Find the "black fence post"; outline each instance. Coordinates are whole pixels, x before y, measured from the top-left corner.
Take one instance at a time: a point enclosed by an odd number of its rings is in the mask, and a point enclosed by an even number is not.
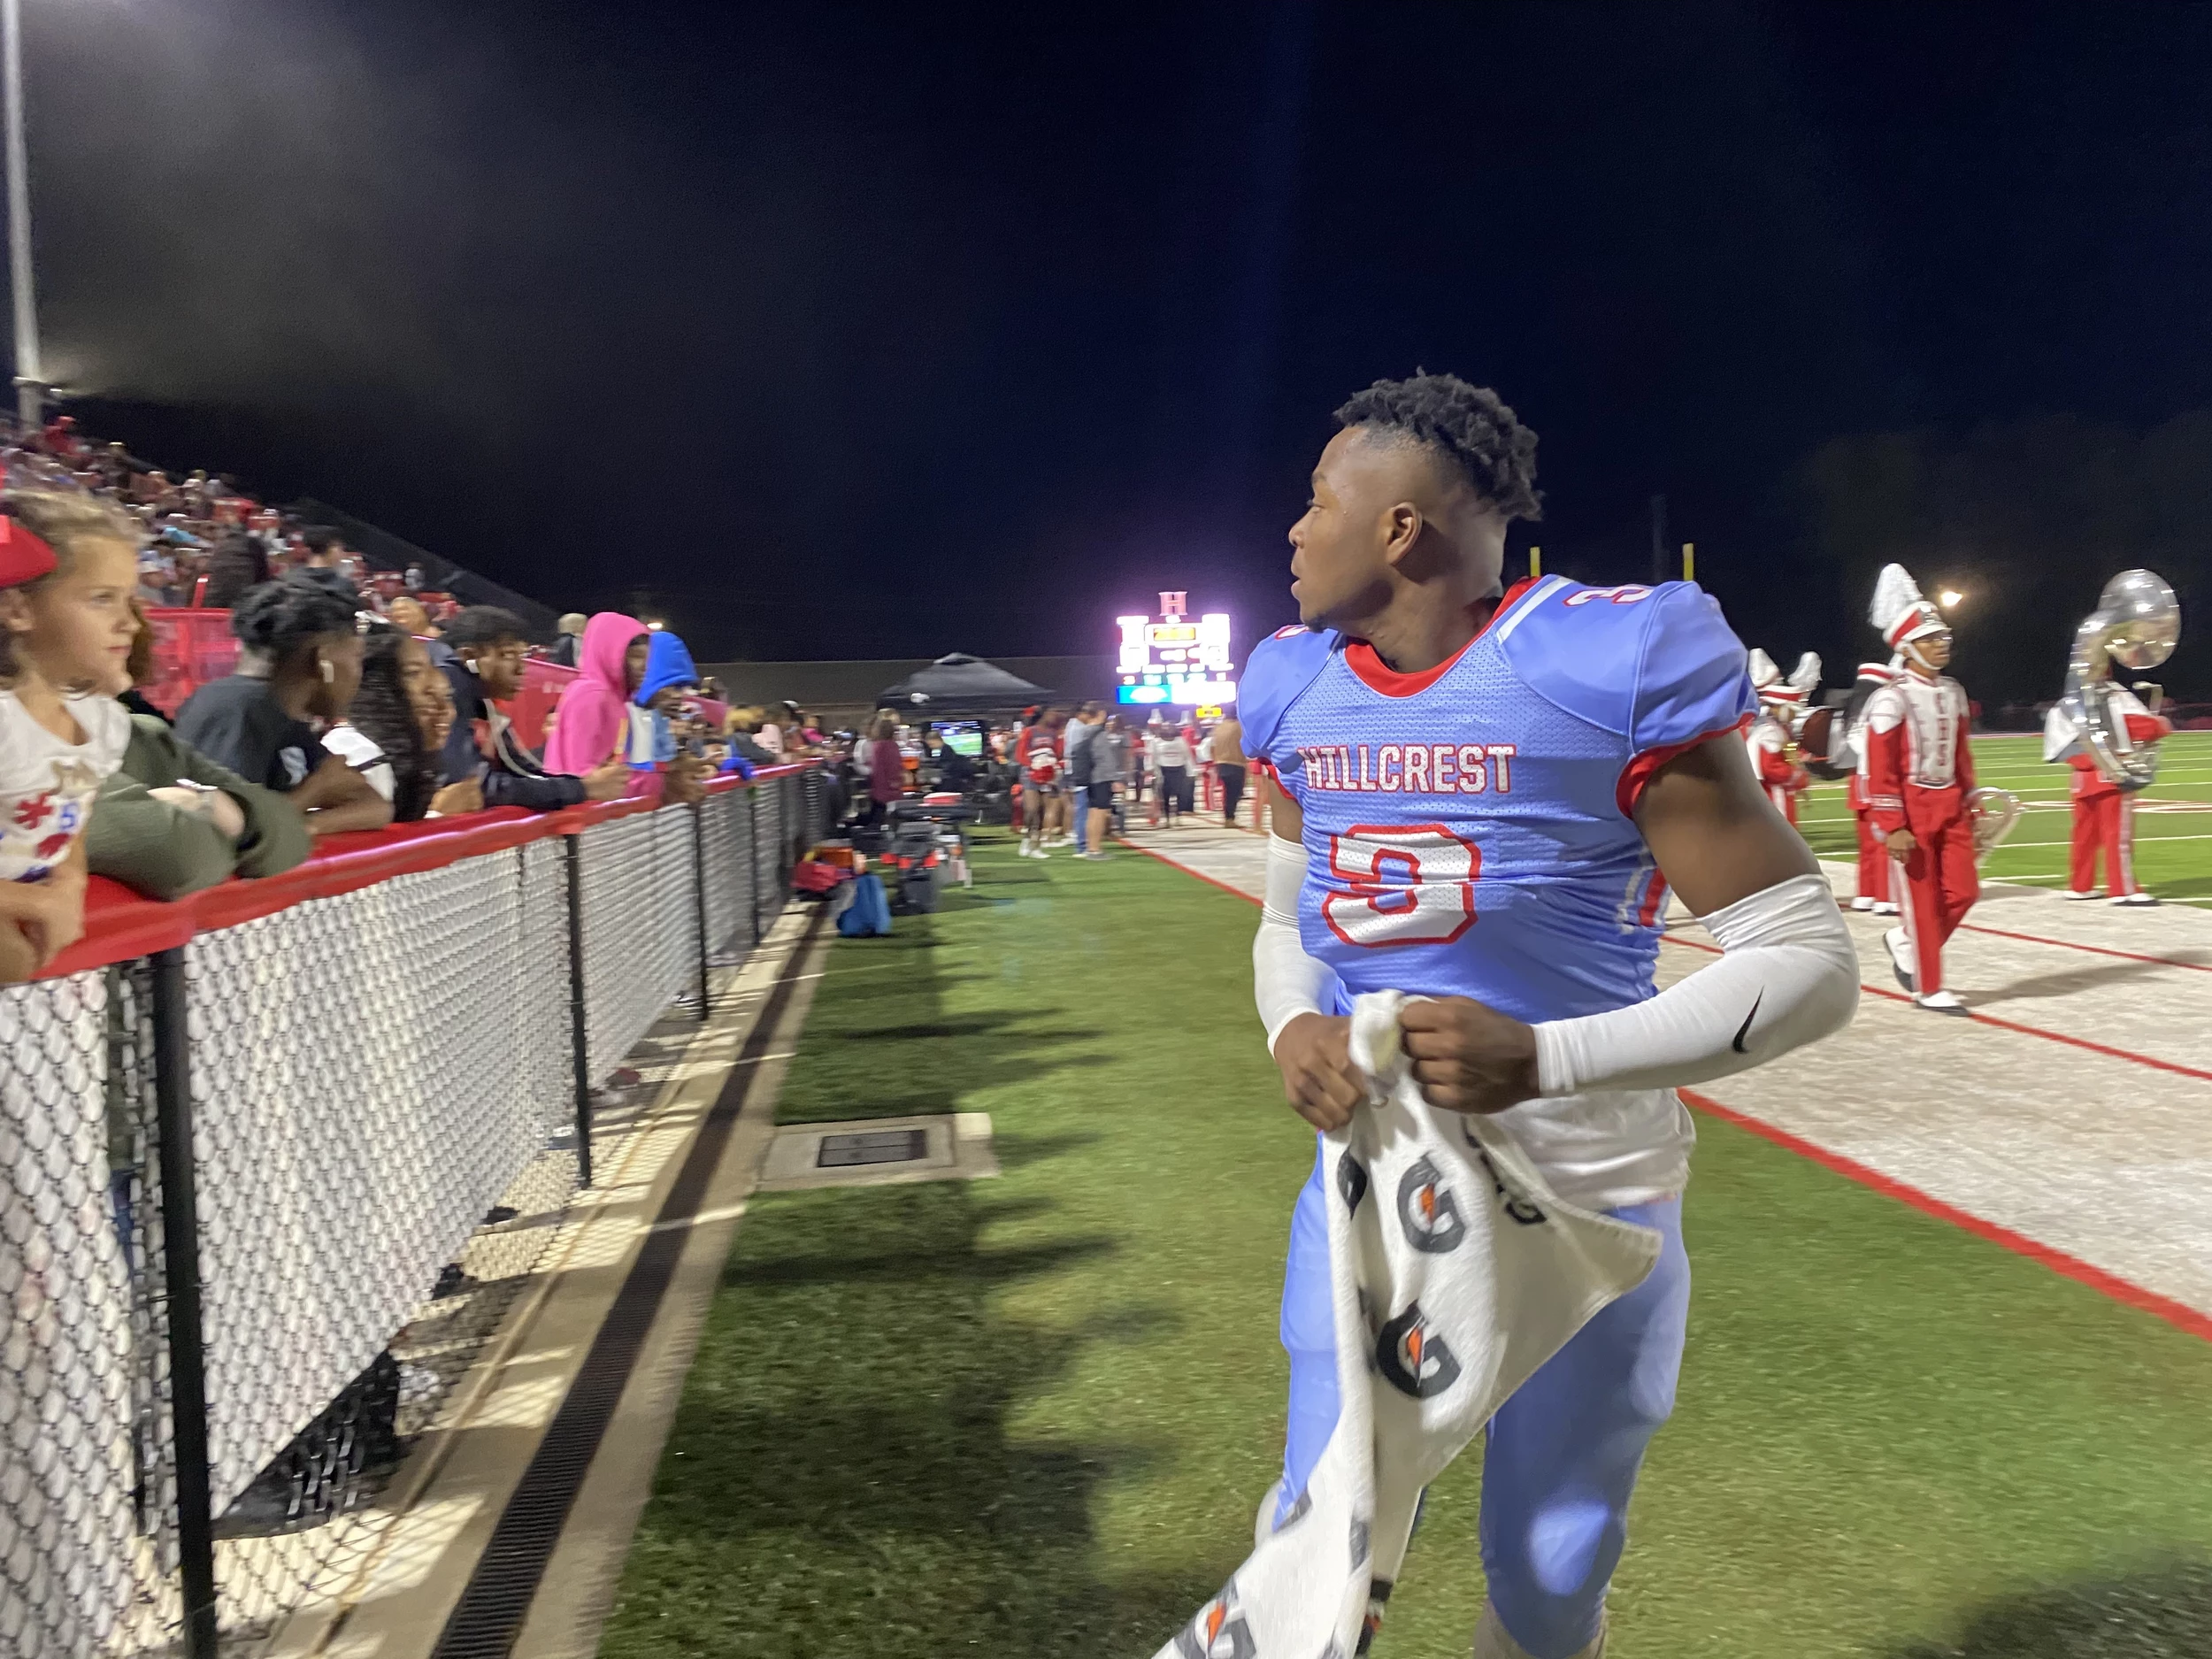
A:
[[[155,1071],[154,1085],[166,1309],[184,1652],[188,1659],[217,1659],[219,1640],[212,1527],[213,1524],[189,1064],[188,1003],[184,949],[160,950],[151,957],[151,1003]]]
[[[564,837],[567,899],[570,993],[579,1187],[588,1187],[592,1185],[592,1105],[584,958],[580,834],[572,833]]]
[[[690,806],[695,867],[695,900],[697,936],[697,956],[699,1016],[703,1024],[710,1015],[709,913],[707,900],[707,872],[703,817],[707,803],[703,801]]]
[[[757,949],[761,941],[759,876],[759,784],[749,784],[746,788],[749,822],[747,902],[749,922],[749,940],[750,947]]]

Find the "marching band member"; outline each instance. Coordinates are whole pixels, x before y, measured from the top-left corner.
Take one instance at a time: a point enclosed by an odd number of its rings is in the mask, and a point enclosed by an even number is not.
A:
[[[1808,654],[1813,672],[1804,689],[1794,682],[1804,677],[1805,661],[1801,658],[1798,674],[1786,680],[1776,663],[1764,650],[1754,648],[1748,654],[1747,667],[1760,707],[1747,729],[1745,737],[1756,777],[1773,804],[1794,828],[1798,821],[1797,798],[1810,784],[1809,773],[1789,758],[1791,721],[1818,673],[1818,658]]]
[[[1941,673],[1952,654],[1953,634],[1903,567],[1892,564],[1881,571],[1869,616],[1901,659],[1901,672],[1868,697],[1864,717],[1865,790],[1871,817],[1890,856],[1900,860],[1907,890],[1901,896],[1903,925],[1884,934],[1897,976],[1918,1008],[1964,1016],[1965,1005],[1942,986],[1941,948],[1979,896],[1975,844],[1967,797],[1976,786],[1968,738],[1969,707],[1962,686]]]
[[[1853,698],[1847,710],[1847,749],[1857,759],[1847,782],[1847,802],[1856,824],[1858,855],[1856,895],[1850,907],[1853,910],[1886,916],[1899,914],[1899,907],[1891,895],[1891,861],[1874,822],[1867,791],[1867,756],[1865,738],[1865,707],[1873,691],[1891,682],[1899,671],[1896,658],[1887,664],[1868,663],[1858,665]]]
[[[2070,757],[2072,826],[2069,888],[2060,895],[2073,902],[2095,898],[2098,856],[2103,851],[2109,902],[2115,904],[2151,905],[2158,900],[2137,886],[2132,864],[2132,823],[2134,795],[2100,772],[2093,757],[2085,747]],[[2129,690],[2107,682],[2092,694],[2106,698],[2111,726],[2116,732],[2124,726],[2129,746],[2155,743],[2172,733],[2172,724]]]

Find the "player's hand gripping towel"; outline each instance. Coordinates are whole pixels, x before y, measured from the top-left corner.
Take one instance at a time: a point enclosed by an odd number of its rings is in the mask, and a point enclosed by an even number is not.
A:
[[[1156,1659],[1345,1659],[1366,1650],[1371,1608],[1379,1609],[1402,1568],[1421,1494],[1510,1394],[1601,1308],[1642,1282],[1659,1256],[1659,1233],[1566,1205],[1554,1195],[1505,1131],[1485,1118],[1430,1109],[1408,1073],[1397,1022],[1403,996],[1389,991],[1358,996],[1352,1010],[1351,1056],[1371,1079],[1371,1102],[1346,1129],[1325,1136],[1329,1239],[1340,1406],[1333,1434],[1284,1525],[1263,1540],[1220,1593],[1160,1651]]]

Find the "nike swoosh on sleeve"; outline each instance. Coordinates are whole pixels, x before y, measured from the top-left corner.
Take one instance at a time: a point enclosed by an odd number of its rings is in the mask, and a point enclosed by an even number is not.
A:
[[[1755,1001],[1754,1006],[1736,1033],[1732,1045],[1735,1052],[1747,1055],[1745,1041],[1763,1000],[1763,989]]]

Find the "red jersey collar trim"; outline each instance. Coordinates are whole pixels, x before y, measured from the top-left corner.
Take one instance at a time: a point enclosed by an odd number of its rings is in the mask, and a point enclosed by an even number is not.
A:
[[[1449,671],[1472,646],[1496,625],[1540,579],[1527,577],[1509,587],[1481,629],[1449,657],[1424,671],[1408,673],[1391,669],[1366,641],[1355,641],[1348,643],[1343,653],[1348,668],[1368,687],[1386,696],[1405,697],[1427,690]]]

